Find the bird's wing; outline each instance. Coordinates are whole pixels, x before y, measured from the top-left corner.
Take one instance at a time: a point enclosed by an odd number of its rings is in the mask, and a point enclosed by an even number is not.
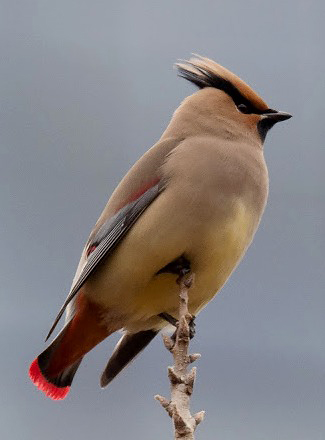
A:
[[[160,181],[149,188],[135,200],[129,203],[121,209],[113,216],[106,220],[91,238],[87,245],[88,253],[88,258],[79,276],[74,283],[66,300],[60,310],[47,336],[46,340],[50,337],[66,308],[78,292],[82,286],[98,266],[101,261],[112,252],[132,226],[151,203],[153,202],[163,189],[163,185]]]

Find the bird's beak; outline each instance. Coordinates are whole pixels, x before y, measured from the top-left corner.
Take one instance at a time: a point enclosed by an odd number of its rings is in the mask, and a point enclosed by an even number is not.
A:
[[[288,113],[284,112],[277,111],[272,109],[267,109],[261,114],[261,118],[257,125],[258,130],[261,140],[264,142],[267,133],[270,128],[271,128],[278,122],[286,120],[292,117],[292,115]]]
[[[264,118],[265,118],[271,122],[272,120],[273,124],[272,125],[280,121],[283,121],[291,118],[293,116],[290,114],[285,112],[277,111],[271,111],[273,112],[268,112],[264,114],[263,113]]]

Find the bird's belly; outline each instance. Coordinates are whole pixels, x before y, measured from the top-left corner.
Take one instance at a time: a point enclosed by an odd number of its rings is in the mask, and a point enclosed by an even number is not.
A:
[[[256,220],[242,204],[238,204],[234,215],[220,223],[220,218],[209,224],[209,228],[202,230],[199,240],[189,241],[184,254],[191,263],[192,271],[195,275],[195,281],[189,293],[189,312],[195,315],[211,300],[224,284],[243,256],[253,237],[256,227]],[[163,311],[177,317],[179,302],[179,287],[176,283],[176,275],[168,274],[160,274],[153,277],[146,287],[137,293],[134,299],[134,320],[142,322],[148,318],[148,326],[151,327],[151,317]]]
[[[159,230],[160,220],[156,226],[149,215],[145,218],[141,228],[134,227],[114,253],[96,272],[96,277],[89,277],[83,288],[84,293],[93,301],[107,310],[107,319],[117,319],[123,323],[123,327],[134,330],[159,327],[158,313],[166,312],[177,317],[179,300],[179,287],[176,282],[176,275],[168,274],[157,274],[158,270],[182,254],[190,261],[192,271],[195,275],[195,282],[189,293],[189,311],[195,315],[210,301],[223,285],[240,260],[251,241],[258,222],[258,217],[241,201],[232,202],[227,215],[220,215],[212,210],[210,221],[199,220],[197,215],[191,216],[196,220],[191,223],[190,212],[182,212],[180,218],[174,215],[172,221],[167,218],[161,223],[170,225],[168,230]],[[155,230],[147,235],[156,239],[149,242],[143,239],[142,231],[146,224]],[[177,234],[172,232],[178,227]],[[179,228],[183,223],[186,227]]]

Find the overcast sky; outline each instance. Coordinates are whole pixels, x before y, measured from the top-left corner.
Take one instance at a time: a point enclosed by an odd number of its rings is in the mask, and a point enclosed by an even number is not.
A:
[[[165,440],[172,437],[171,422],[153,398],[156,393],[168,395],[166,368],[172,362],[158,337],[136,362],[105,390],[99,389],[99,377],[118,336],[109,338],[87,356],[76,376],[71,392],[65,401],[53,402],[36,389],[28,379],[27,370],[30,362],[44,347],[44,338],[68,291],[84,242],[113,189],[135,160],[158,139],[180,101],[196,89],[177,76],[171,65],[178,59],[189,57],[192,52],[208,56],[232,70],[255,88],[271,107],[292,113],[292,119],[275,127],[266,139],[265,152],[270,174],[270,197],[264,217],[254,242],[242,263],[222,291],[197,318],[197,336],[192,344],[192,351],[201,353],[192,410],[207,410],[206,420],[197,430],[197,440],[325,440],[324,403],[325,326],[324,265],[325,246],[324,163],[324,19],[325,5],[324,1],[198,0],[131,1],[67,0],[0,0],[0,177],[2,258],[0,267],[1,291],[0,327],[1,353],[0,433],[3,440],[63,440],[114,439]]]

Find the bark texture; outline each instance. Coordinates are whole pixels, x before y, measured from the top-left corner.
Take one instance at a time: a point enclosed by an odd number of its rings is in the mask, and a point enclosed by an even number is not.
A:
[[[163,340],[166,347],[172,354],[174,359],[174,366],[168,368],[168,375],[171,387],[171,399],[169,400],[157,394],[155,397],[173,420],[175,440],[194,440],[194,432],[197,426],[204,418],[205,412],[201,411],[193,415],[190,413],[190,399],[193,392],[193,388],[196,375],[196,369],[194,366],[188,373],[188,365],[192,363],[200,357],[200,354],[188,354],[190,338],[190,329],[189,324],[193,318],[188,311],[188,292],[194,280],[194,274],[190,273],[179,278],[180,291],[179,319],[176,331],[176,339],[174,340],[167,335],[163,335]]]

